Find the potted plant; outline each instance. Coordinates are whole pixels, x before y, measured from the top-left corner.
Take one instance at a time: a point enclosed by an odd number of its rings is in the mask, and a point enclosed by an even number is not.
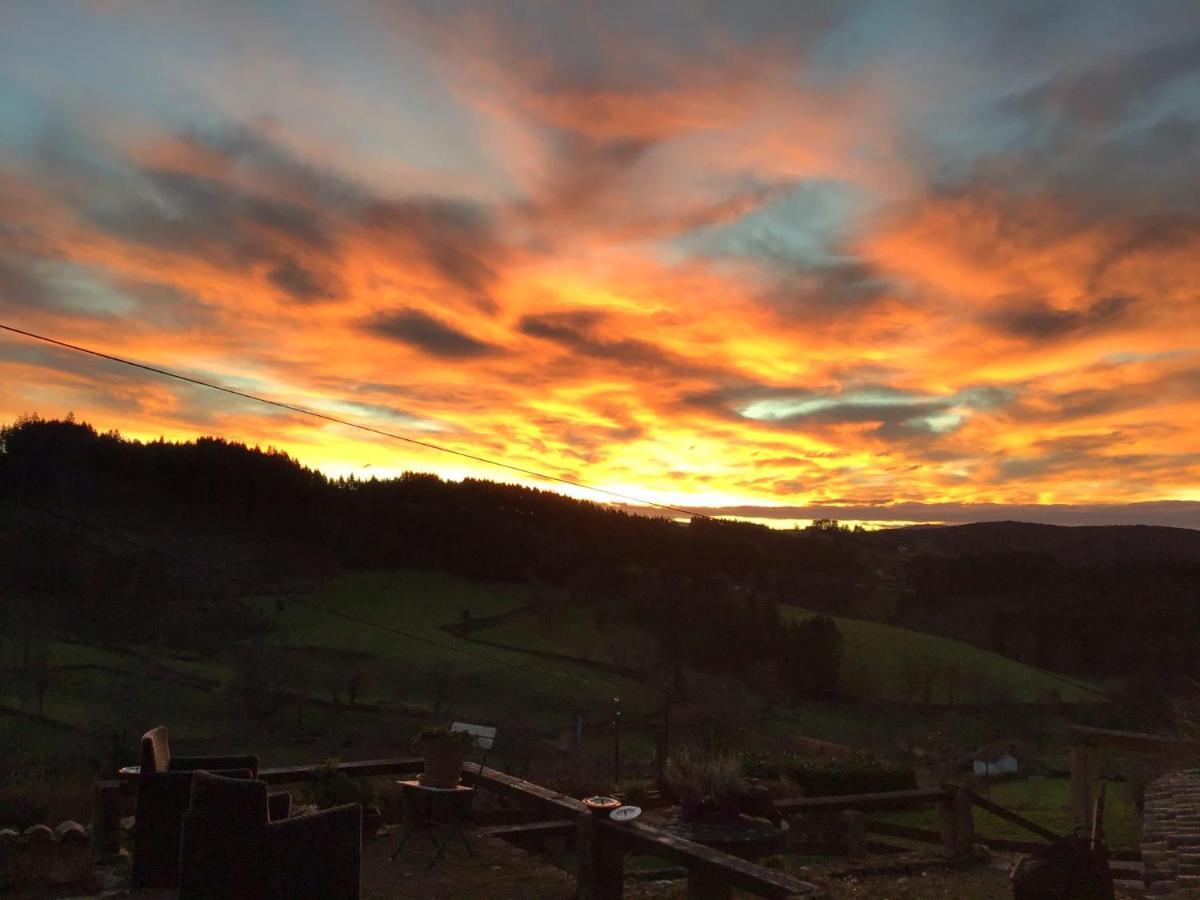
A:
[[[430,787],[453,788],[459,784],[464,761],[472,739],[469,733],[452,731],[446,724],[428,728],[422,731],[419,737],[424,760],[424,771],[419,779],[422,784]]]

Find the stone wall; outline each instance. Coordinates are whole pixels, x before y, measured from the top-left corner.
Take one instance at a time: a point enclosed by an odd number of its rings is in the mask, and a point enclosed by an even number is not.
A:
[[[1189,770],[1170,774],[1152,783],[1146,790],[1141,847],[1148,895],[1156,896],[1200,897],[1200,770]]]

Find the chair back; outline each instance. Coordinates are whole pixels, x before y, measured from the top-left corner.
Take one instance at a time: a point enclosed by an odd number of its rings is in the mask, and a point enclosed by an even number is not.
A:
[[[450,727],[451,732],[466,733],[471,736],[471,743],[474,748],[484,751],[478,761],[481,771],[486,765],[487,759],[495,741],[498,728],[454,721]]]
[[[148,776],[167,771],[169,767],[171,756],[168,732],[166,726],[159,726],[143,734],[141,741],[142,750],[141,759],[140,778],[144,779]]]
[[[215,774],[202,770],[198,770],[192,774],[189,816],[221,819],[230,829],[241,830],[264,826],[269,822],[267,784],[249,777],[249,772],[243,773],[248,777],[230,777]]]
[[[498,728],[454,721],[449,728],[453,732],[471,734],[472,746],[487,751],[491,749],[494,743]]]

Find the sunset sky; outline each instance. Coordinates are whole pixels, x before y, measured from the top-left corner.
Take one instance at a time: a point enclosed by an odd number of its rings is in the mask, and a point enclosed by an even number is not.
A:
[[[666,503],[803,519],[816,507],[848,519],[923,520],[1011,517],[1200,524],[1200,4],[1187,2],[598,2],[592,3],[0,2],[0,322],[511,463]],[[67,414],[140,438],[214,435],[283,449],[331,474],[385,475],[408,469],[511,480],[503,472],[0,334],[0,422],[24,413]]]

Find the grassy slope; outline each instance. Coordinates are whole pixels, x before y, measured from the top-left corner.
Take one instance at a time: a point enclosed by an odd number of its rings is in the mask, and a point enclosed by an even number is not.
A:
[[[956,663],[965,671],[975,671],[987,685],[1004,691],[1015,702],[1041,702],[1053,691],[1066,702],[1100,701],[1104,696],[1092,685],[1038,669],[960,641],[870,621],[834,617],[846,640],[842,682],[847,693],[865,700],[911,701],[916,699],[906,693],[904,670],[910,658]],[[611,626],[607,634],[597,631],[595,614],[587,608],[568,607],[549,614],[518,617],[479,633],[489,639],[531,649],[550,649],[594,659],[613,659],[613,647],[624,636]],[[971,688],[964,676],[955,690],[955,703],[972,702]],[[932,702],[942,703],[950,701],[945,683],[937,683],[932,692]],[[812,614],[806,610],[782,606],[783,616],[802,619]]]
[[[277,619],[285,642],[292,646],[316,646],[368,652],[390,662],[413,690],[406,692],[404,683],[393,684],[402,698],[407,692],[414,700],[427,693],[439,673],[450,673],[465,685],[456,700],[459,706],[473,707],[494,720],[507,714],[530,716],[544,726],[568,730],[576,706],[594,707],[620,694],[635,711],[649,701],[627,679],[568,663],[531,659],[524,654],[472,644],[443,631],[440,625],[457,621],[463,609],[478,618],[507,611],[525,603],[524,590],[511,585],[479,583],[436,573],[377,572],[352,574],[336,579],[308,599],[329,609],[406,632],[407,637],[342,619],[300,604],[286,602]],[[257,602],[274,615],[275,598],[261,598]]]
[[[866,699],[912,701],[906,690],[905,670],[911,660],[919,659],[958,664],[964,671],[973,670],[990,686],[1001,689],[1013,702],[1041,702],[1053,691],[1065,702],[1091,702],[1105,699],[1099,690],[1079,681],[1041,670],[963,642],[885,624],[855,619],[834,617],[844,637],[843,687],[847,693]],[[957,686],[954,702],[973,702],[969,681],[964,677]],[[945,683],[934,683],[932,703],[950,702]],[[794,607],[783,607],[785,615],[798,620],[813,614]]]
[[[657,701],[627,679],[606,672],[466,642],[440,629],[466,609],[477,619],[520,607],[527,598],[520,586],[471,582],[442,574],[408,572],[355,573],[334,580],[303,599],[353,617],[387,625],[410,636],[394,634],[295,603],[264,597],[247,600],[277,619],[279,630],[268,642],[287,648],[317,647],[351,651],[372,657],[373,680],[361,699],[380,704],[440,705],[438,715],[523,720],[554,732],[568,732],[577,708],[590,720],[607,714],[613,696],[621,696],[628,716],[651,710]],[[179,739],[198,741],[235,734],[243,727],[225,690],[206,692],[174,683],[141,679],[143,661],[102,648],[55,641],[50,644],[53,665],[104,665],[128,675],[92,669],[61,672],[46,700],[46,716],[90,732],[112,723],[148,719],[172,721]],[[869,698],[904,700],[903,660],[916,655],[958,661],[1004,683],[1013,699],[1037,700],[1052,686],[1066,699],[1094,699],[1090,691],[1056,677],[962,643],[876,623],[839,618],[846,640],[845,682],[848,692]],[[555,650],[594,659],[613,659],[614,647],[639,639],[611,623],[600,633],[592,610],[569,606],[546,615],[524,615],[479,632],[480,636],[530,648]],[[799,729],[805,734],[867,746],[885,739],[890,728],[853,708],[814,704],[777,712],[754,728],[782,736]],[[217,657],[199,659],[138,647],[174,670],[229,683],[236,647]],[[310,709],[304,728],[310,733],[326,725],[351,730],[358,714],[336,715]],[[318,697],[330,696],[319,675],[294,688]],[[0,653],[4,665],[16,664],[17,642],[5,642]],[[788,608],[786,614],[800,616],[805,612]]]

